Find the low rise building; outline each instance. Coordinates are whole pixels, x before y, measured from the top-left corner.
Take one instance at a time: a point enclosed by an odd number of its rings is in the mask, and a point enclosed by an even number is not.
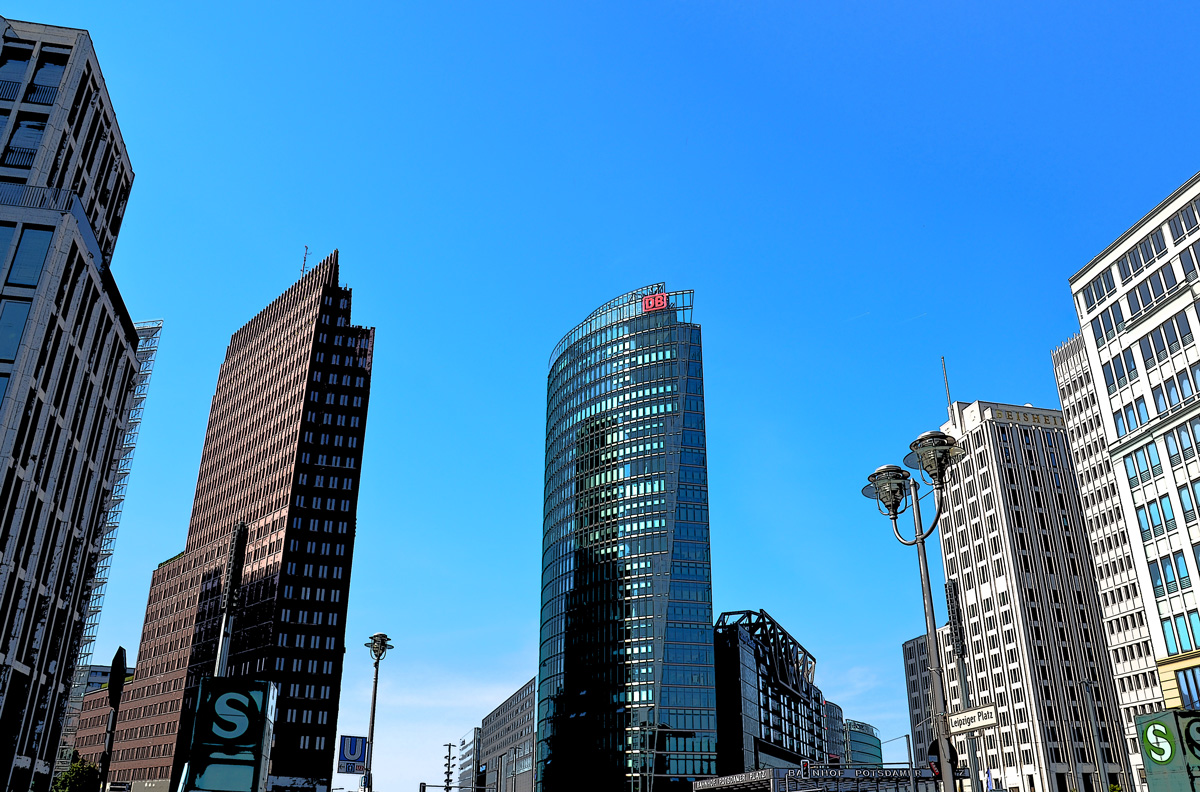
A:
[[[718,618],[714,633],[717,715],[717,768],[719,774],[726,775],[767,768],[800,767],[804,761],[823,763],[827,760],[824,696],[814,683],[816,659],[766,612],[760,611],[725,612]]]
[[[525,684],[484,719],[480,731],[478,761],[478,771],[483,777],[483,785],[493,792],[533,792],[534,778],[534,744],[536,737],[536,677]]]

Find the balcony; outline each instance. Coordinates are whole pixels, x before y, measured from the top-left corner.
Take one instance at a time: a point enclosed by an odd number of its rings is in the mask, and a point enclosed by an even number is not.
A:
[[[52,105],[57,97],[58,86],[47,86],[34,83],[29,85],[26,91],[24,101],[32,104],[47,105]]]
[[[31,167],[37,153],[37,149],[33,149],[10,146],[5,151],[1,160],[0,158],[0,165],[8,167],[27,169]]]
[[[18,97],[21,83],[12,81],[0,80],[0,100],[11,101],[15,101]]]
[[[72,194],[70,190],[5,183],[0,183],[0,205],[47,209],[63,212],[70,209]]]

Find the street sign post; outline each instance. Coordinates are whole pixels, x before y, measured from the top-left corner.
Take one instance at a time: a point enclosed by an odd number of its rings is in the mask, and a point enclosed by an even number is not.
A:
[[[366,763],[368,742],[366,737],[342,735],[340,739],[338,773],[362,775],[365,780],[367,770]]]
[[[946,715],[950,735],[957,735],[994,727],[998,724],[998,711],[996,706],[993,704]]]
[[[184,779],[183,792],[260,792],[265,788],[278,689],[275,683],[226,677],[208,677],[201,682],[193,731],[188,770]]]

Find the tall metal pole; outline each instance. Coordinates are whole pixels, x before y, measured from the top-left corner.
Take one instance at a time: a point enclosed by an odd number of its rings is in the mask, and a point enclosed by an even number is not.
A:
[[[917,787],[914,760],[911,736],[906,733],[905,737],[908,754],[909,766],[910,788],[910,792],[917,792]]]
[[[373,792],[373,757],[375,718],[375,714],[380,662],[381,655],[376,655],[374,659],[374,672],[370,712],[366,765],[366,792]]]
[[[941,667],[941,653],[938,647],[936,628],[936,620],[925,546],[925,533],[920,511],[918,484],[914,478],[909,480],[914,521],[916,529],[915,535],[918,552],[927,634],[928,656],[930,660],[930,678],[933,732],[939,747],[939,762],[944,792],[954,792],[954,768],[951,762],[951,744],[946,731],[946,704]],[[941,497],[935,487],[935,498]],[[936,523],[930,534],[936,529]]]
[[[119,646],[115,654],[110,667],[108,693],[110,712],[106,727],[105,740],[105,748],[100,758],[99,771],[100,789],[104,790],[107,784],[114,745],[115,730],[119,713],[126,673],[126,654],[124,648]]]
[[[221,599],[221,625],[218,639],[217,656],[213,676],[222,677],[227,675],[228,660],[234,629],[235,612],[238,606],[238,594],[240,589],[248,534],[246,522],[239,522],[231,535],[225,573],[224,588]]]
[[[374,673],[371,702],[366,763],[366,772],[364,776],[366,792],[373,792],[373,768],[375,716],[380,662],[386,655],[387,651],[394,648],[386,634],[379,632],[371,636],[369,641],[364,644],[371,652],[374,662]]]
[[[972,699],[965,660],[966,652],[966,639],[962,623],[961,606],[958,600],[958,590],[956,582],[952,580],[946,583],[947,603],[952,625],[953,647],[963,709],[971,709]],[[968,738],[968,757],[971,776],[971,792],[979,792],[981,783],[978,766],[977,741],[973,732]]]
[[[1089,680],[1083,680],[1082,684],[1085,693],[1086,707],[1090,725],[1093,747],[1096,763],[1097,783],[1095,792],[1107,792],[1108,788],[1105,757],[1100,742],[1093,683]]]

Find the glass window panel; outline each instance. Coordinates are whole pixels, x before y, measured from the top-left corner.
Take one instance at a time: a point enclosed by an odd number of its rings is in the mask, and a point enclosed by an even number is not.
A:
[[[2,300],[0,304],[0,360],[14,360],[31,306],[30,302],[9,300]]]
[[[15,230],[15,224],[0,224],[0,263],[7,259],[7,256]]]
[[[1150,368],[1156,365],[1156,359],[1153,353],[1148,337],[1139,338],[1139,348],[1146,368]]]
[[[8,283],[35,286],[40,276],[53,234],[53,228],[26,226],[22,232],[8,277]]]
[[[1162,572],[1164,580],[1168,585],[1172,584],[1176,582],[1176,578],[1170,557],[1161,560],[1162,568]]]
[[[1192,648],[1192,643],[1188,634],[1186,622],[1184,616],[1180,615],[1175,617],[1175,622],[1178,632],[1179,646],[1182,651],[1190,651]]]
[[[1161,297],[1165,291],[1163,283],[1159,273],[1156,272],[1151,275],[1148,281],[1155,298]]]
[[[1175,639],[1174,630],[1170,619],[1163,619],[1161,622],[1168,653],[1170,655],[1178,654],[1179,650]]]

